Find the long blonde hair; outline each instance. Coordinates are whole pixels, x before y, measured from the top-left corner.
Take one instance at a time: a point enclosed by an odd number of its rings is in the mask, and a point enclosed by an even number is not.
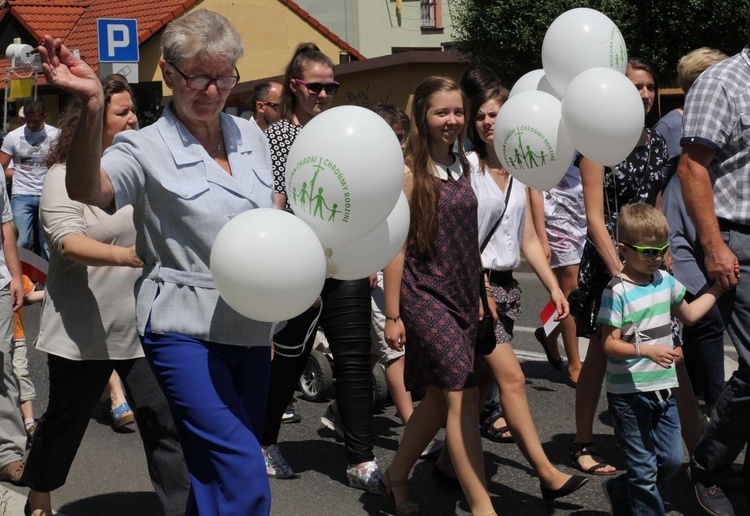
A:
[[[430,145],[427,126],[427,116],[434,94],[460,91],[458,83],[451,78],[438,76],[425,78],[416,88],[413,99],[411,117],[411,128],[406,147],[406,162],[413,174],[414,185],[410,200],[411,221],[407,242],[409,247],[415,249],[421,255],[428,259],[434,256],[435,237],[437,220],[437,209],[438,193],[436,187],[436,179],[433,173],[435,165],[430,155]],[[458,137],[458,160],[465,161],[461,144],[464,138],[464,129]]]

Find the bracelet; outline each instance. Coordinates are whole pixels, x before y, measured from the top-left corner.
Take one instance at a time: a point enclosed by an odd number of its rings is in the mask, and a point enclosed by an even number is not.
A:
[[[638,341],[636,341],[634,345],[635,345],[635,348],[636,358],[641,358],[640,349],[640,345]]]
[[[394,322],[398,322],[399,318],[400,320],[400,315],[397,315],[392,317],[386,316],[386,320],[390,320]]]

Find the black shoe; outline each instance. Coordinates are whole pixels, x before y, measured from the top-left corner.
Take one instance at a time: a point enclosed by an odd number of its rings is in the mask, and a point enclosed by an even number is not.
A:
[[[562,371],[564,367],[563,362],[561,358],[555,359],[552,357],[549,346],[546,339],[546,335],[543,327],[539,327],[534,331],[534,335],[536,339],[541,345],[545,351],[546,357],[549,363],[554,369],[558,371]]]
[[[588,478],[583,476],[573,475],[566,483],[558,489],[555,490],[547,488],[540,484],[543,499],[546,501],[551,501],[568,495],[576,491],[582,487],[587,483]]]
[[[461,489],[460,483],[458,479],[449,475],[439,468],[439,467],[436,463],[432,470],[432,478],[437,482],[443,485],[443,486],[455,489]]]
[[[694,480],[694,489],[699,506],[708,514],[714,516],[736,516],[731,503],[719,486],[715,485],[708,486]]]

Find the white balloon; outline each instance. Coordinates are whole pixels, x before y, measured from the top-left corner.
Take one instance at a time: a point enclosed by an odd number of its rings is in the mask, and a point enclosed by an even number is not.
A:
[[[540,91],[522,91],[506,102],[499,111],[495,121],[493,143],[498,156],[505,169],[515,178],[527,185],[540,190],[549,190],[555,186],[564,175],[574,156],[575,149],[562,128],[561,119],[561,102],[551,95]]]
[[[405,243],[409,230],[410,216],[409,205],[405,195],[401,193],[394,209],[384,222],[370,233],[355,242],[339,247],[331,249],[328,253],[328,271],[334,279],[345,280],[352,280],[366,277],[381,270],[393,260]]]
[[[304,220],[315,232],[325,248],[334,248],[353,242],[369,233],[385,219],[395,206],[402,188],[404,167],[403,154],[397,138],[387,122],[370,110],[355,106],[341,106],[324,111],[306,124],[291,147],[286,163],[286,182],[287,196],[295,214]]]
[[[585,71],[577,76],[570,84],[566,95],[562,103],[562,120],[567,133],[577,149],[587,158],[604,165],[615,165],[624,160],[633,150],[641,136],[645,120],[644,105],[637,90],[630,79],[616,71],[606,68],[594,68]]]
[[[210,265],[213,280],[222,298],[234,310],[251,319],[271,322],[287,320],[300,314],[312,305],[322,290],[326,275],[326,263],[324,250],[315,234],[302,220],[285,211],[266,208],[260,208],[241,213],[228,222],[219,232],[212,247]]]
[[[596,67],[605,67],[625,73],[627,66],[627,48],[621,33],[612,20],[600,12],[589,8],[578,8],[567,11],[554,20],[547,31],[543,42],[542,53],[543,69],[553,88],[564,98],[569,84],[576,76],[585,70]]]
[[[523,91],[541,91],[552,95],[561,100],[561,96],[555,91],[545,74],[543,69],[536,69],[527,73],[517,80],[510,91],[509,98]]]

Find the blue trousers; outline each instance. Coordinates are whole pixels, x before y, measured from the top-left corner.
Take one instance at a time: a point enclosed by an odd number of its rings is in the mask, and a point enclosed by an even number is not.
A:
[[[191,480],[191,489],[186,512],[187,516],[269,515],[271,505],[271,493],[258,438],[262,432],[270,374],[270,347],[248,347],[218,344],[199,340],[179,334],[151,334],[149,324],[142,339],[145,354],[170,405],[182,446]]]
[[[633,516],[652,516],[666,513],[657,485],[672,477],[682,466],[682,443],[678,413],[674,398],[659,399],[655,393],[644,392],[628,394],[608,394],[609,408],[613,420],[616,440],[625,455],[628,472],[615,478],[611,483],[613,509],[615,514],[620,514],[629,507]]]
[[[40,195],[13,194],[11,198],[11,205],[13,217],[13,221],[18,229],[19,235],[17,241],[17,246],[34,251],[35,239],[39,247],[40,254],[45,260],[49,260],[49,253],[39,218]],[[37,233],[35,238],[34,227],[37,226]]]

